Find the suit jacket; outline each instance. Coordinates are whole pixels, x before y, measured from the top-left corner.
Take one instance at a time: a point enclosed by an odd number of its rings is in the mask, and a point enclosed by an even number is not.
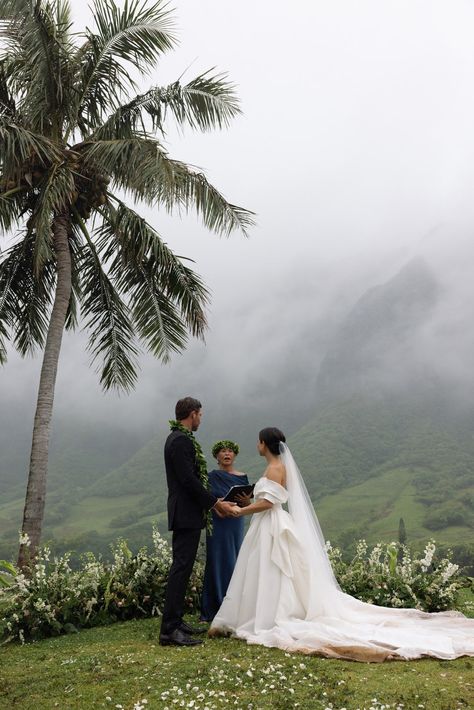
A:
[[[189,528],[200,529],[205,526],[206,512],[216,503],[217,498],[208,491],[201,483],[193,444],[189,437],[178,430],[170,432],[165,444],[164,452],[168,491],[168,529],[173,530]]]

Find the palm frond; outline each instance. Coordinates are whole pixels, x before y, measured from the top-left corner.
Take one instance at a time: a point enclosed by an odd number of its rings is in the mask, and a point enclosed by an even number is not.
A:
[[[88,348],[92,353],[94,363],[99,357],[103,360],[100,370],[100,381],[105,390],[112,388],[129,390],[133,388],[137,378],[136,359],[139,350],[133,345],[135,335],[127,307],[122,300],[117,290],[103,269],[97,254],[89,237],[87,243],[83,246],[80,262],[80,273],[82,294],[81,311],[86,320],[85,328],[91,329]]]
[[[3,321],[0,318],[0,365],[4,365],[7,361],[7,352],[5,343],[9,338],[9,333]]]
[[[55,280],[55,265],[51,260],[44,265],[40,273],[35,276],[33,268],[34,260],[34,234],[28,233],[23,239],[3,254],[3,258],[0,264],[0,317],[1,329],[5,338],[8,328],[13,334],[13,342],[18,351],[23,355],[33,352],[37,346],[43,347],[49,323],[48,317]]]
[[[14,97],[9,86],[9,74],[6,61],[2,60],[0,63],[0,115],[6,116],[12,120],[14,120],[16,115],[16,105]]]
[[[116,209],[110,205],[102,211],[104,221],[97,233],[97,245],[103,259],[110,264],[110,276],[116,280],[117,288],[131,298],[131,304],[138,331],[151,351],[157,356],[165,360],[169,359],[170,353],[182,350],[187,340],[187,332],[196,337],[202,337],[207,326],[205,309],[209,301],[209,294],[200,277],[187,266],[172,251],[149,224],[120,200]],[[139,304],[143,298],[143,309]],[[176,328],[171,322],[174,317]]]
[[[53,3],[40,1],[25,3],[22,12],[16,12],[4,21],[1,31],[6,50],[3,58],[8,64],[8,83],[19,98],[19,107],[30,128],[39,132],[52,135],[58,134],[61,130],[64,117],[68,112],[72,74],[69,69],[72,45],[69,31],[71,24],[69,2],[62,0],[57,0]]]
[[[84,144],[80,149],[84,159],[100,167],[102,171],[110,175],[116,186],[151,205],[160,204],[170,212],[177,208],[183,208],[187,211],[193,207],[202,218],[206,227],[220,234],[228,234],[237,229],[247,235],[247,228],[254,224],[251,212],[227,202],[220,192],[209,183],[203,174],[194,170],[183,162],[171,159],[157,140],[137,136],[136,138],[121,140],[97,141]]]
[[[110,201],[102,210],[101,214],[103,221],[102,225],[96,230],[95,235],[98,252],[105,263],[109,263],[119,254],[124,263],[133,262],[140,264],[142,260],[151,254],[155,254],[165,268],[169,262],[177,259],[172,251],[168,248],[154,228],[132,209],[114,195],[109,196],[117,206],[116,209]]]
[[[138,332],[147,345],[149,351],[164,363],[169,361],[172,354],[181,352],[185,347],[188,341],[188,331],[177,307],[157,286],[154,265],[151,260],[145,260],[141,267],[133,273],[134,283],[130,295],[134,322]],[[131,274],[127,274],[129,284]],[[124,274],[121,281],[125,280]]]
[[[119,102],[120,92],[135,87],[135,83],[123,63],[131,63],[142,75],[149,72],[159,56],[174,46],[175,40],[172,34],[171,13],[163,0],[159,0],[151,5],[147,1],[126,0],[122,8],[117,7],[112,0],[94,0],[93,12],[96,28],[94,32],[86,30],[86,43],[78,50],[76,55],[78,96],[76,114],[78,124],[90,129],[100,124],[106,111],[117,106]]]
[[[9,120],[5,115],[0,115],[0,167],[3,177],[14,177],[19,168],[28,160],[34,158],[44,165],[49,165],[62,159],[62,153],[59,147],[52,141],[46,137]]]
[[[2,24],[6,22],[19,17],[28,12],[31,6],[31,0],[0,0],[0,21]]]
[[[168,88],[168,93],[162,99],[165,109],[169,109],[180,123],[187,123],[193,128],[205,131],[218,127],[222,128],[228,126],[231,120],[241,112],[234,85],[227,80],[227,73],[212,75],[212,70],[208,70],[183,86],[177,81]],[[156,127],[160,127],[160,123],[155,123]]]
[[[147,0],[126,0],[121,9],[111,0],[94,0],[93,9],[93,16],[97,29],[95,36],[99,41],[102,51],[102,55],[113,55],[122,60],[130,62],[140,71],[147,73],[161,55],[175,45],[175,40],[171,31],[173,26],[170,9],[167,8],[168,3],[163,0],[157,0],[153,5]],[[101,68],[96,64],[96,71]]]
[[[36,75],[32,77],[29,93],[28,102],[30,108],[29,117],[32,126],[44,129],[47,122],[52,124],[53,134],[61,134],[63,128],[62,124],[70,109],[72,75],[70,69],[70,55],[72,48],[72,44],[70,36],[71,20],[70,6],[68,2],[63,0],[55,0],[54,4],[48,4],[36,3],[33,15],[34,27],[37,38],[30,51],[32,55],[29,62],[31,67],[33,57],[37,58]],[[42,103],[41,98],[43,91],[47,98]],[[41,84],[36,85],[37,77],[41,77]],[[41,43],[41,52],[36,46]]]
[[[171,113],[179,124],[188,124],[195,129],[207,130],[228,126],[232,118],[241,113],[233,85],[226,81],[226,74],[212,75],[207,71],[184,86],[178,81],[166,87],[155,87],[143,94],[137,96],[126,104],[118,108],[107,120],[104,124],[95,130],[91,138],[98,140],[132,138],[139,129],[144,130],[146,116],[151,117],[153,129],[164,132],[164,125],[167,114]]]
[[[18,264],[4,255],[0,262],[0,365],[3,365],[7,360],[7,353],[5,344],[5,340],[9,340],[9,333],[14,320],[11,308],[11,283],[14,277]]]
[[[160,142],[149,136],[164,131],[168,116],[180,125],[205,131],[226,126],[240,111],[234,88],[226,76],[211,70],[182,85],[180,81],[139,94],[133,76],[149,73],[159,57],[175,45],[170,10],[165,0],[122,0],[93,0],[94,29],[85,29],[83,46],[78,47],[70,31],[70,0],[0,0],[0,227],[6,231],[24,220],[27,232],[22,241],[0,256],[0,363],[6,358],[4,340],[11,336],[22,355],[43,343],[56,280],[56,261],[52,228],[54,218],[67,215],[72,287],[65,328],[75,328],[79,303],[90,333],[89,345],[94,361],[101,360],[102,386],[130,389],[136,380],[136,338],[141,338],[151,352],[164,361],[184,348],[189,336],[203,337],[206,327],[205,311],[209,295],[201,279],[181,257],[176,256],[147,222],[107,190],[109,184],[138,200],[173,211],[195,210],[209,229],[227,235],[236,228],[244,233],[253,223],[253,213],[228,202],[198,169],[171,158]],[[91,237],[84,222],[93,212],[102,221]]]
[[[240,230],[245,236],[249,236],[247,230],[255,224],[253,212],[228,202],[220,192],[210,183],[202,172],[196,172],[185,164],[177,161],[173,161],[173,166],[175,170],[174,181],[174,188],[162,192],[161,201],[171,212],[175,204],[181,205],[188,211],[193,208],[202,219],[205,226],[210,230],[220,234],[228,236],[233,231]]]
[[[60,28],[64,31],[66,29],[69,31],[71,27],[71,2],[68,0],[61,0],[56,3],[56,13],[57,23]]]
[[[121,291],[128,293],[130,290],[127,284],[130,277],[133,282],[133,274],[145,264],[149,264],[156,287],[176,303],[191,334],[198,337],[202,337],[207,326],[205,313],[205,309],[209,302],[209,293],[200,277],[182,262],[191,260],[179,257],[168,247],[153,227],[133,210],[117,199],[118,208],[114,209],[109,205],[101,228],[98,232],[98,248],[102,249],[104,259],[111,263],[110,273],[118,279]]]
[[[5,232],[7,232],[17,224],[25,210],[25,199],[26,191],[24,187],[18,187],[5,193],[0,193],[0,228]]]
[[[129,72],[113,56],[107,55],[102,58],[100,64],[100,71],[91,77],[100,49],[96,46],[97,42],[92,36],[85,46],[90,50],[85,55],[84,66],[79,66],[75,72],[75,89],[76,97],[72,104],[71,118],[66,138],[67,142],[78,127],[83,137],[89,135],[95,127],[103,122],[105,115],[121,103],[123,94],[130,86],[135,88],[135,84]],[[91,86],[87,85],[90,80]]]

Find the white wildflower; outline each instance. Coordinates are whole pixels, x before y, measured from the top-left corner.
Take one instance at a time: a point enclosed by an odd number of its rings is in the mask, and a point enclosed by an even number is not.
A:
[[[19,533],[19,541],[20,545],[23,545],[27,547],[30,547],[31,543],[29,536],[26,532],[24,533],[23,534],[20,530]]]

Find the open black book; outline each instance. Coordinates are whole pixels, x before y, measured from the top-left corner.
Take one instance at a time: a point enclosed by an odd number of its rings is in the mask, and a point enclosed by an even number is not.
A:
[[[231,487],[226,495],[223,499],[224,501],[233,502],[237,502],[236,496],[243,495],[241,494],[247,495],[252,493],[254,488],[254,484],[250,484],[248,485],[236,485]]]

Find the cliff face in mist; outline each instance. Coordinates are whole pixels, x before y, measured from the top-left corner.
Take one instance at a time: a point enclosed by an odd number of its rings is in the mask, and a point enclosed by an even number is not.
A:
[[[242,446],[238,464],[255,480],[263,471],[263,463],[255,454],[256,433],[264,425],[282,426],[302,471],[324,527],[334,541],[348,543],[359,534],[371,539],[392,539],[396,534],[399,518],[403,516],[411,539],[423,540],[435,534],[437,538],[454,544],[472,536],[474,489],[474,408],[465,392],[469,384],[442,377],[436,365],[442,358],[443,346],[433,352],[429,333],[444,293],[426,264],[417,258],[386,282],[366,291],[336,326],[322,363],[311,370],[310,343],[315,341],[315,331],[293,342],[281,343],[286,353],[279,353],[278,366],[258,374],[273,383],[261,392],[257,379],[253,397],[228,402],[222,390],[222,407],[208,407],[199,437],[207,454],[214,440],[233,437]],[[82,423],[72,420],[59,422],[53,437],[46,519],[46,536],[63,541],[63,546],[106,551],[109,542],[120,534],[141,545],[146,541],[152,519],[158,520],[161,530],[166,531],[166,487],[161,449],[167,433],[168,412],[158,415],[157,436],[147,442],[132,432],[115,431],[113,421]],[[5,541],[0,557],[14,547],[21,514],[23,488],[15,471],[15,457],[9,455],[0,464],[9,469],[0,486],[6,506],[0,505],[0,533]],[[26,473],[27,445],[16,433],[16,451],[23,456]],[[0,433],[8,443],[8,420]]]
[[[355,304],[338,331],[322,363],[316,385],[316,395],[319,403],[347,399],[356,394],[375,396],[389,392],[399,394],[414,386],[429,386],[430,373],[426,369],[425,353],[420,352],[420,333],[429,321],[440,298],[441,290],[435,278],[423,260],[415,259],[406,265],[402,270],[386,283],[370,289]]]
[[[439,341],[439,350],[429,350],[435,340],[429,334],[443,292],[422,260],[414,260],[386,283],[369,290],[359,299],[339,328],[322,363],[316,385],[314,415],[290,438],[292,446],[327,535],[346,544],[357,537],[396,539],[399,517],[409,523],[411,541],[435,535],[439,541],[467,543],[474,538],[474,405],[469,394],[471,383],[457,380],[453,373],[441,374],[440,359],[448,344]]]

